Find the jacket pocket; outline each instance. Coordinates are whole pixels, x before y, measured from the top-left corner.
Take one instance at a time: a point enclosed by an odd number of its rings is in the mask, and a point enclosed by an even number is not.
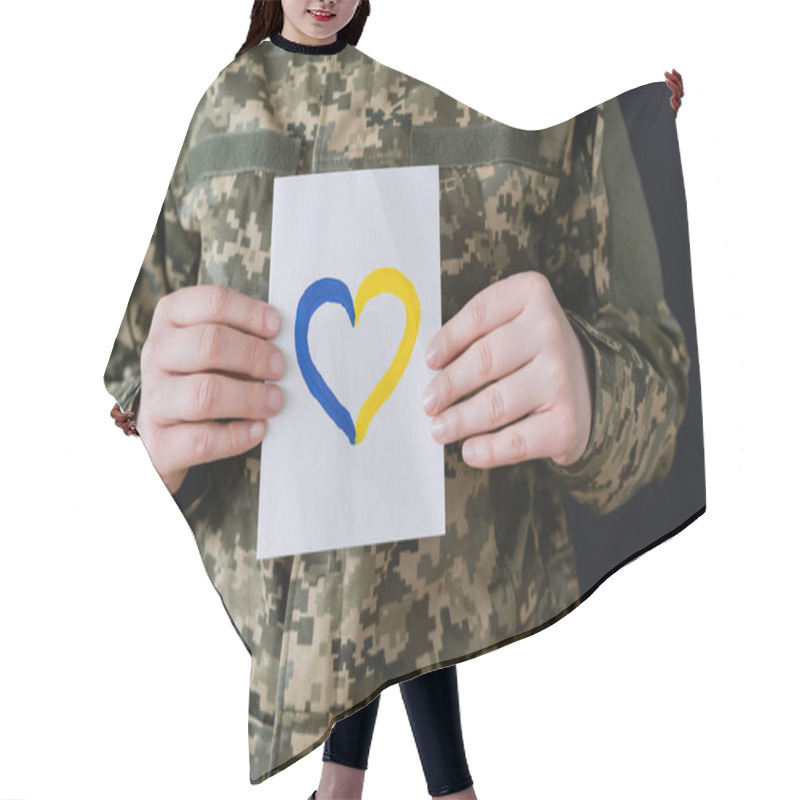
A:
[[[228,286],[263,300],[268,300],[274,177],[295,174],[299,163],[301,142],[275,130],[260,130],[242,133],[211,135],[195,144],[188,154],[187,165],[188,190],[183,213],[190,217],[193,227],[200,231],[202,244],[198,282]]]
[[[188,155],[187,163],[188,181],[190,187],[203,177],[233,174],[244,171],[259,170],[282,175],[295,174],[297,167],[301,145],[300,140],[292,138],[278,131],[268,129],[234,134],[227,133],[210,135],[193,146]]]
[[[475,294],[496,280],[518,272],[538,269],[538,237],[542,234],[545,220],[552,207],[560,180],[569,130],[569,122],[538,131],[526,131],[494,121],[463,127],[418,127],[411,130],[411,165],[435,164],[439,166],[443,307],[443,321],[449,319]]]
[[[569,126],[569,121],[546,129],[528,131],[512,127],[496,121],[466,126],[436,127],[414,127],[411,131],[411,165],[438,164],[442,166],[473,166],[499,163],[518,164],[556,177],[560,175]]]

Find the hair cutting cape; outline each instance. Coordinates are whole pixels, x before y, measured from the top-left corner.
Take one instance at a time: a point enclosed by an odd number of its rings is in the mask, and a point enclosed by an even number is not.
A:
[[[140,357],[159,298],[189,284],[223,284],[268,301],[273,188],[275,176],[419,165],[439,166],[442,321],[450,319],[476,292],[514,273],[533,270],[546,276],[587,353],[593,374],[593,416],[589,444],[578,461],[566,467],[544,458],[492,469],[473,469],[461,459],[461,441],[444,445],[446,535],[260,560],[256,559],[260,446],[240,457],[192,467],[175,497],[193,532],[205,569],[252,659],[249,710],[250,781],[261,782],[323,743],[334,723],[362,707],[389,685],[485,653],[537,632],[570,611],[620,566],[680,530],[705,510],[703,441],[686,209],[675,119],[665,82],[649,83],[543,130],[525,131],[501,124],[421,81],[378,63],[351,45],[333,54],[292,53],[266,39],[224,68],[200,100],[191,122],[105,372],[105,386],[124,410],[136,410],[141,383]]]

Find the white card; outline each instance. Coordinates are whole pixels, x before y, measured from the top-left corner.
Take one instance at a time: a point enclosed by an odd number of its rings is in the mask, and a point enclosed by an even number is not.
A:
[[[424,362],[425,348],[441,326],[441,287],[438,166],[422,166],[327,173],[275,178],[274,189],[269,301],[281,314],[281,331],[272,341],[284,353],[283,409],[269,421],[261,453],[257,557],[261,559],[445,534],[444,447],[430,436],[430,417],[422,410],[422,392],[435,374]]]

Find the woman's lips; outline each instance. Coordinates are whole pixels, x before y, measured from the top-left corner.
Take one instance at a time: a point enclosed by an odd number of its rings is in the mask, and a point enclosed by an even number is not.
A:
[[[309,14],[314,18],[321,21],[326,21],[330,19],[336,15],[328,12],[318,12],[313,10],[309,10]]]

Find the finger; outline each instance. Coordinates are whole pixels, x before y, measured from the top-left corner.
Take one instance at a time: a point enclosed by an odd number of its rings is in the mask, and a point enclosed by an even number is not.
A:
[[[283,355],[278,347],[261,338],[224,325],[209,323],[174,329],[159,339],[157,358],[158,367],[165,371],[185,374],[215,371],[223,371],[232,375],[239,375],[262,380],[276,380],[281,377],[285,365]]]
[[[282,406],[283,394],[280,387],[257,380],[251,381],[238,379],[213,373],[200,373],[191,375],[176,375],[164,380],[160,392],[160,425],[231,419],[263,420],[277,413]]]
[[[668,81],[667,83],[670,89],[675,96],[682,96],[682,91],[679,84],[674,81]]]
[[[188,468],[197,464],[208,463],[243,454],[259,444],[266,434],[267,421],[236,420],[224,423],[187,423],[161,428],[157,435],[157,440],[154,444],[163,455],[169,454],[167,463],[160,463],[161,472],[165,474]]]
[[[159,322],[165,322],[171,326],[182,327],[211,323],[222,324],[262,338],[270,338],[276,335],[280,326],[280,317],[276,309],[269,304],[226,286],[206,285],[184,287],[163,297],[155,308],[159,315]]]
[[[525,323],[524,315],[520,314],[509,322],[491,331],[474,343],[462,354],[450,363],[430,381],[423,394],[423,410],[430,415],[440,414],[453,404],[473,391],[517,371],[536,356],[537,343]]]
[[[467,464],[476,468],[488,469],[500,466],[511,465],[534,459],[550,457],[558,453],[562,437],[559,431],[554,412],[543,412],[531,414],[499,431],[470,438],[465,441],[462,451],[462,456]]]
[[[677,97],[680,93],[678,85],[672,81],[667,81],[668,87],[672,93],[673,99]]]
[[[491,432],[517,421],[529,413],[549,408],[549,399],[555,396],[551,389],[558,389],[560,382],[555,376],[550,380],[543,373],[543,369],[537,366],[538,361],[534,361],[486,387],[468,399],[449,408],[431,421],[431,434],[441,444],[464,439],[470,436]]]
[[[671,72],[673,73],[665,72],[666,79],[667,77],[667,82],[673,90],[673,91],[677,90],[683,96],[683,84],[681,76],[674,70]]]
[[[547,279],[539,273],[527,272],[514,275],[494,283],[471,298],[433,337],[428,347],[426,361],[431,368],[443,367],[464,351],[469,345],[494,329],[511,320],[522,311],[530,295],[532,282]]]

